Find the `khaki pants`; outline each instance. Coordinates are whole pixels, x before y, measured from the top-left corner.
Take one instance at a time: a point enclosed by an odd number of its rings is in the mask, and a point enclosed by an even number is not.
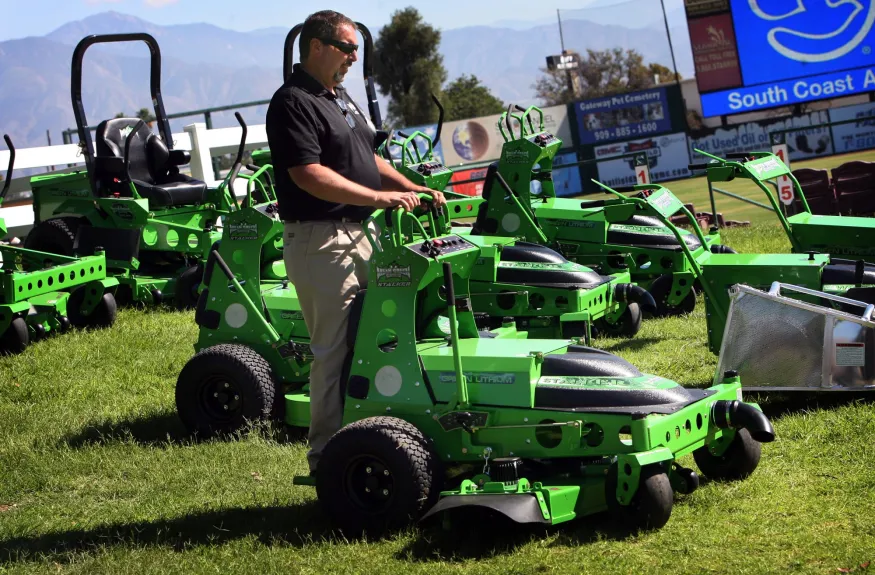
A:
[[[346,338],[349,312],[356,293],[368,285],[368,262],[373,250],[365,235],[361,224],[329,221],[312,222],[284,223],[283,256],[287,274],[297,292],[305,323],[311,337],[310,346],[314,356],[310,372],[310,415],[308,463],[311,471],[315,470],[322,450],[333,434],[342,426],[343,400],[340,378],[348,350]],[[372,237],[377,241],[377,236],[372,225]]]

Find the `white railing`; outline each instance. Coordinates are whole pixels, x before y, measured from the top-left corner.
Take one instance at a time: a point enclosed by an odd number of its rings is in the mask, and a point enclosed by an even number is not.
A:
[[[243,128],[237,127],[207,130],[205,123],[195,123],[184,126],[184,132],[172,134],[174,149],[186,150],[191,152],[190,175],[205,182],[212,188],[221,182],[215,179],[212,163],[212,156],[237,152]],[[84,170],[84,162],[78,144],[70,144],[16,149],[15,171],[26,169],[57,167],[57,172]],[[0,208],[0,218],[4,218],[8,231],[8,237],[24,237],[34,224],[33,209],[31,203]],[[246,151],[267,147],[265,125],[247,126]],[[17,196],[30,190],[30,176],[12,178],[9,196]],[[9,150],[2,150],[0,154],[0,170],[4,174],[9,161]],[[246,190],[246,182],[238,179],[235,183],[235,194],[242,196]]]

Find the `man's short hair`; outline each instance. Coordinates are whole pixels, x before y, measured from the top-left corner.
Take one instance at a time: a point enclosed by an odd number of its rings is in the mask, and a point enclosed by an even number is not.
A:
[[[330,10],[324,10],[309,15],[305,21],[300,34],[299,47],[302,62],[308,58],[310,49],[310,43],[312,39],[330,38],[334,39],[339,28],[345,25],[349,25],[355,28],[355,24],[351,19],[340,13]]]

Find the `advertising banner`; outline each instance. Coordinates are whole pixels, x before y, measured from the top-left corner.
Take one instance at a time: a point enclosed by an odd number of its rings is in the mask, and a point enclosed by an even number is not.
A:
[[[579,167],[575,166],[564,168],[558,167],[563,165],[577,162],[578,158],[575,152],[561,154],[557,154],[554,159],[553,168],[553,180],[555,192],[558,197],[574,196],[582,194],[582,185]]]
[[[835,152],[837,154],[861,150],[870,150],[875,148],[875,103],[865,103],[859,105],[836,108],[829,110],[829,117],[832,122],[836,122],[852,120],[858,120],[855,122],[833,126],[832,129]]]
[[[735,37],[743,37],[745,41],[737,43],[738,58],[744,87],[705,94],[701,98],[704,117],[740,113],[867,92],[875,89],[875,53],[872,48],[875,37],[875,2],[854,0],[838,1],[798,1],[730,0]]]
[[[789,132],[785,135],[791,161],[832,154],[833,148],[829,128],[804,129],[809,126],[827,123],[829,117],[826,111],[819,111],[796,117],[790,117],[767,121],[754,122],[718,128],[694,135],[690,137],[690,152],[694,162],[703,161],[702,157],[692,150],[697,148],[709,153],[721,156],[733,152],[769,151],[771,147],[769,132],[792,128],[800,128],[799,132]]]
[[[687,16],[689,18],[711,14],[729,10],[729,0],[685,0],[684,3]]]
[[[665,88],[656,88],[649,90],[575,102],[574,107],[581,145],[602,143],[662,133],[672,130],[667,97]]]
[[[686,133],[676,133],[658,137],[596,147],[594,151],[597,162],[599,181],[609,186],[628,186],[636,184],[635,157],[611,158],[634,152],[646,152],[648,159],[650,177],[653,182],[665,181],[689,176],[688,164],[690,164]]]
[[[437,124],[429,125],[403,128],[393,133],[393,140],[402,141],[403,139],[399,134],[399,132],[411,137],[417,130],[427,135],[433,141],[437,130]],[[428,150],[428,146],[426,140],[420,136],[415,139],[415,146],[424,158]],[[433,152],[437,160],[443,163],[443,158],[441,146],[441,141],[433,142]],[[400,146],[394,145],[390,147],[391,157],[395,160],[400,160],[402,151]]]
[[[688,22],[697,83],[700,92],[705,92],[740,86],[742,82],[731,15],[727,13],[718,15],[693,19]]]
[[[442,152],[445,164],[450,168],[470,163],[494,160],[499,159],[505,141],[497,126],[500,115],[495,115],[460,121],[446,122],[443,127],[441,137]],[[562,147],[569,148],[573,146],[566,105],[543,108],[544,118],[544,128],[552,133],[563,142]],[[516,134],[519,134],[519,125],[512,119],[511,124]],[[535,123],[538,119],[538,114],[533,112],[532,117]]]
[[[483,189],[487,170],[487,167],[473,169],[455,171],[446,190],[470,196],[482,196]],[[480,181],[472,182],[466,182],[473,179],[477,179]],[[467,183],[454,184],[452,182],[465,182]]]

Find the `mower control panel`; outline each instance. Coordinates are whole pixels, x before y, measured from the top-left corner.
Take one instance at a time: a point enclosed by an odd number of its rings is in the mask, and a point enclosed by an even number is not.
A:
[[[552,133],[548,132],[543,132],[528,139],[535,144],[541,147],[545,147],[550,144],[558,140]]]
[[[425,241],[409,245],[408,248],[417,253],[426,257],[436,257],[457,252],[471,248],[476,246],[456,235],[451,235],[432,240]]]
[[[422,163],[416,166],[416,171],[424,176],[431,176],[439,173],[443,173],[449,171],[449,169],[439,162],[435,161],[431,161]]]

